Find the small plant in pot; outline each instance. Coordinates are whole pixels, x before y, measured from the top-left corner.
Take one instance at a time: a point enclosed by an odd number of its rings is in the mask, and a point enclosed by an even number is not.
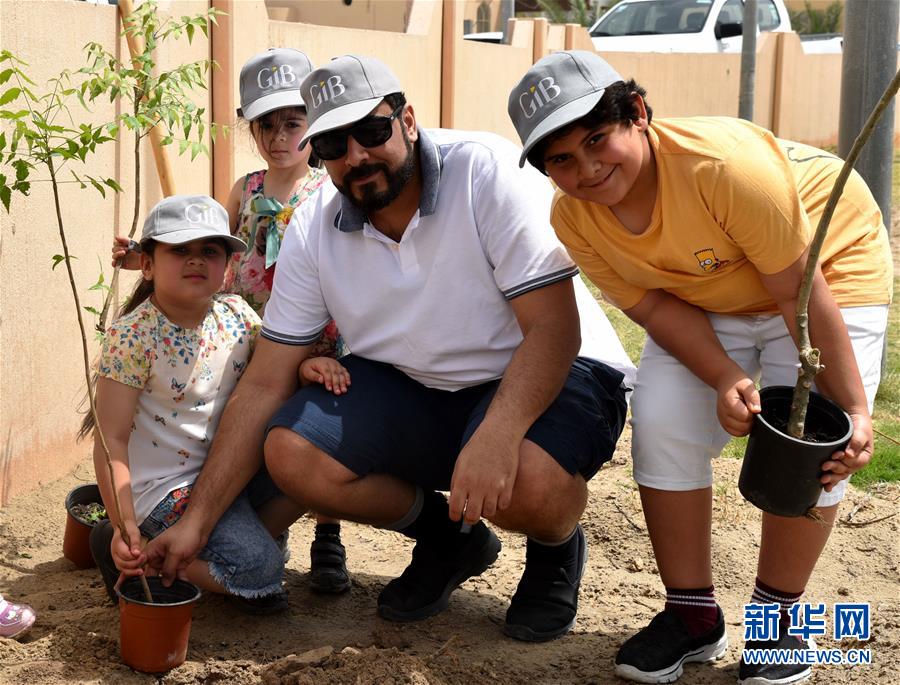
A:
[[[853,432],[853,424],[849,415],[835,403],[812,390],[815,377],[825,367],[820,362],[820,351],[810,345],[808,309],[813,279],[830,220],[855,162],[883,112],[900,87],[900,72],[898,72],[871,114],[850,150],[829,197],[810,246],[806,268],[799,292],[796,311],[800,368],[796,387],[774,386],[760,389],[761,411],[755,418],[746,448],[738,488],[747,500],[768,513],[788,517],[809,516],[816,519],[815,506],[822,492],[822,464],[848,445]]]
[[[89,546],[89,538],[92,528],[101,521],[108,518],[97,484],[91,483],[78,486],[69,492],[65,502],[67,517],[63,541],[63,556],[73,562],[77,568],[82,569],[90,568],[96,565],[92,556]]]
[[[37,183],[47,183],[62,250],[53,257],[53,268],[64,264],[79,326],[83,368],[89,410],[94,420],[96,441],[102,446],[113,494],[105,503],[126,544],[131,544],[122,518],[109,447],[97,420],[87,333],[83,309],[104,319],[109,300],[101,312],[81,304],[64,223],[66,202],[61,196],[61,184],[74,183],[83,188],[94,187],[106,198],[106,190],[122,191],[116,180],[87,174],[83,168],[99,146],[116,138],[124,129],[134,131],[136,164],[135,213],[139,212],[139,143],[157,125],[168,132],[162,143],[173,142],[173,127],[187,138],[194,135],[199,142],[181,141],[181,151],[204,152],[202,111],[189,101],[189,90],[205,86],[201,77],[210,66],[209,59],[181,66],[160,74],[151,52],[167,36],[191,38],[197,29],[207,34],[209,20],[214,21],[215,10],[171,21],[159,19],[154,2],[146,2],[125,21],[125,32],[143,37],[143,48],[127,66],[97,44],[86,46],[89,64],[78,72],[62,71],[41,94],[23,70],[27,65],[7,50],[0,51],[0,85],[12,82],[0,95],[0,119],[9,124],[0,133],[0,200],[8,212],[13,192],[27,197]],[[196,587],[180,581],[169,589],[140,575],[123,584],[120,595],[122,661],[136,669],[157,672],[167,671],[185,661],[192,605],[200,595]],[[97,484],[74,489],[66,500],[72,525],[85,531],[83,567],[94,565],[87,540],[92,526],[77,520],[75,506],[81,505],[82,518],[99,520],[99,513],[85,513],[86,504],[103,502]],[[85,119],[96,120],[87,105],[106,95],[111,101],[124,95],[128,94],[133,110],[104,123],[80,123],[74,111],[74,98],[80,101]],[[147,608],[174,614],[175,627],[170,623],[159,624],[158,612],[148,613]],[[109,290],[101,277],[91,290]],[[131,6],[130,0],[122,0],[121,5]],[[62,175],[71,172],[72,181]],[[34,178],[39,172],[47,178]]]

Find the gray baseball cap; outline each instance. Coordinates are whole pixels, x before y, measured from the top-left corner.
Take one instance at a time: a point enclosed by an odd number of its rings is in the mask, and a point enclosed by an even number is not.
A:
[[[306,103],[309,127],[300,144],[301,148],[312,137],[356,122],[370,114],[387,95],[403,91],[394,73],[383,62],[371,57],[350,55],[336,58],[309,74],[300,86],[302,95]]]
[[[250,58],[241,69],[239,84],[241,105],[236,114],[247,120],[252,121],[274,110],[285,107],[301,107],[305,105],[300,93],[300,85],[303,80],[313,69],[313,65],[305,53],[291,48],[272,48]]]
[[[228,242],[236,252],[243,252],[248,248],[245,242],[230,233],[228,214],[222,205],[207,195],[174,195],[164,199],[154,206],[145,220],[141,238],[141,242],[151,239],[168,244],[181,244],[200,239],[211,238],[220,238]]]
[[[511,91],[508,102],[508,113],[522,142],[523,149],[518,166],[523,166],[531,149],[544,137],[587,114],[599,102],[607,86],[624,80],[608,63],[597,55],[587,51],[560,51],[543,58],[533,65],[518,84]]]

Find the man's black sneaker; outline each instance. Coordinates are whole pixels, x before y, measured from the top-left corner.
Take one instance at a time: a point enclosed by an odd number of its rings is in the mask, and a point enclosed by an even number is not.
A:
[[[350,589],[351,582],[346,565],[346,553],[339,534],[317,532],[311,545],[310,552],[311,561],[310,572],[311,588],[314,592],[324,594],[340,594]]]
[[[118,604],[118,597],[116,593],[115,586],[121,573],[115,565],[110,548],[114,533],[114,527],[108,519],[104,519],[93,526],[89,538],[89,547],[95,562],[100,570],[107,594],[110,599],[114,604]]]
[[[717,607],[718,617],[716,625],[704,634],[692,638],[680,616],[673,611],[663,611],[656,615],[648,625],[625,642],[619,650],[615,660],[615,674],[626,679],[643,683],[672,683],[683,674],[683,663],[711,661],[722,657],[728,645],[724,619],[721,609]]]
[[[574,626],[577,609],[579,589],[587,557],[587,545],[582,527],[578,525],[570,540],[560,546],[544,546],[528,538],[525,569],[506,615],[504,633],[515,639],[532,642],[540,642],[555,639],[567,633]]]
[[[481,574],[497,559],[501,546],[499,539],[482,521],[471,527],[470,533],[455,533],[450,537],[442,536],[438,539],[419,539],[413,550],[412,560],[401,576],[389,582],[378,597],[378,613],[384,618],[394,621],[413,621],[436,615],[448,606],[450,594],[466,579]]]
[[[738,679],[739,685],[768,685],[797,683],[807,680],[811,675],[811,667],[805,664],[795,663],[748,663],[744,660],[748,650],[779,650],[785,652],[790,652],[794,650],[816,650],[816,645],[812,639],[805,641],[798,637],[789,635],[785,631],[778,640],[756,641],[746,641],[740,662]],[[770,651],[765,661],[772,661]]]

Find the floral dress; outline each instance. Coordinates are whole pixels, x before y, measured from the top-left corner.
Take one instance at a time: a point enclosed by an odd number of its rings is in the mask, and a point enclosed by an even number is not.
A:
[[[285,229],[295,209],[312,196],[329,179],[324,169],[310,168],[309,173],[294,190],[287,204],[283,206],[276,198],[264,196],[265,170],[256,171],[246,175],[240,204],[238,226],[235,235],[249,244],[245,253],[235,253],[223,287],[224,291],[241,295],[260,316],[270,296],[279,249]],[[347,351],[333,321],[326,326],[321,338],[313,347],[311,356],[343,356]]]

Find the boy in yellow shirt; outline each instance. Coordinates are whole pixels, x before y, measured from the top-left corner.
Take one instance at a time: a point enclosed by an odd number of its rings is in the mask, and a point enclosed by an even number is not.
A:
[[[508,110],[525,148],[521,157],[549,176],[558,187],[550,221],[577,264],[611,301],[648,332],[632,401],[634,474],[667,600],[664,610],[621,647],[615,661],[618,676],[646,683],[672,682],[681,676],[683,663],[719,659],[727,647],[723,614],[715,599],[710,565],[712,461],[732,435],[746,435],[760,406],[756,385],[793,385],[796,379],[795,303],[812,234],[842,161],[816,148],[777,139],[764,129],[737,119],[706,117],[654,120],[642,87],[625,80],[593,52],[557,52],[537,62],[510,93]],[[806,518],[786,518],[764,513],[754,602],[781,604],[781,629],[776,640],[746,642],[749,649],[803,649],[813,646],[786,632],[789,607],[799,600],[828,537],[848,476],[868,463],[872,450],[871,410],[880,377],[881,355],[893,283],[890,250],[878,207],[861,178],[854,172],[834,215],[814,283],[809,309],[811,336],[828,368],[817,377],[817,387],[850,413],[855,428],[849,445],[824,464],[819,509],[827,526]],[[747,685],[800,682],[810,676],[810,667],[801,664],[757,665],[741,661],[738,681]]]

